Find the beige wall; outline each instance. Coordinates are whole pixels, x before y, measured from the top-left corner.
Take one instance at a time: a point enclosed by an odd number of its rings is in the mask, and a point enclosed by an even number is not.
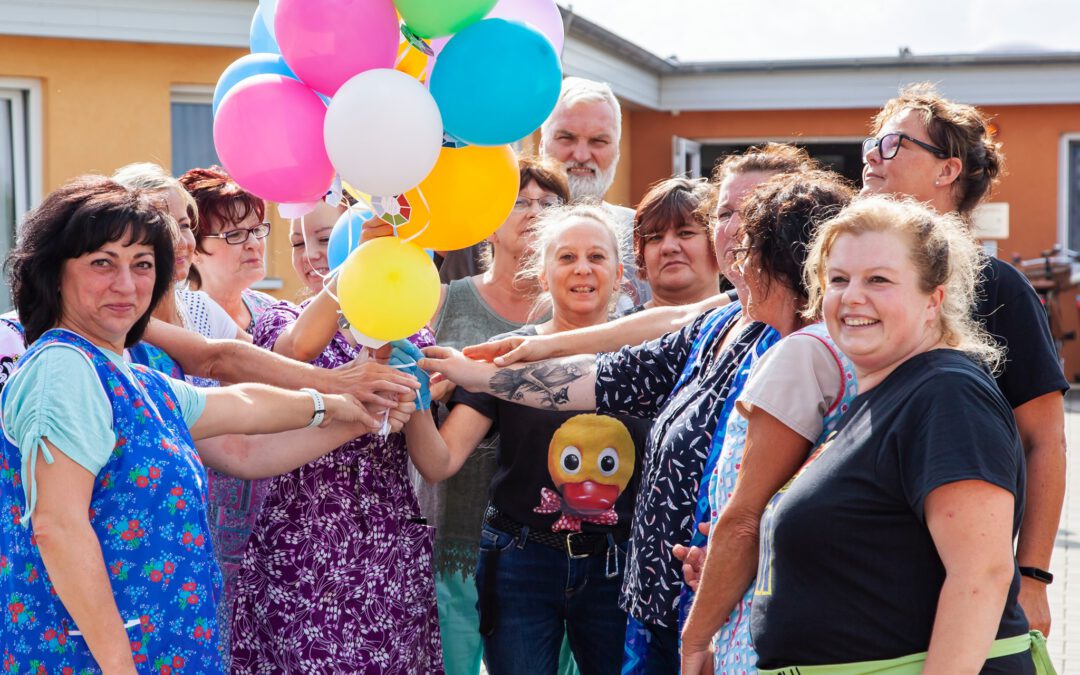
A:
[[[73,177],[85,173],[110,173],[119,166],[136,161],[154,161],[169,169],[171,162],[170,102],[172,86],[196,84],[212,87],[226,66],[247,52],[243,49],[0,36],[0,77],[34,78],[42,84],[43,188],[47,193]],[[276,220],[276,207],[271,209],[275,222],[268,249],[268,276],[280,277],[287,286],[275,295],[294,299],[301,285],[295,280],[289,259],[288,223]]]

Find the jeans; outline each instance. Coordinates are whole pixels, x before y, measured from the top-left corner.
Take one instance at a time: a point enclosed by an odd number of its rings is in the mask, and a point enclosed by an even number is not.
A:
[[[555,675],[559,661],[560,648],[566,636],[582,675],[618,674],[620,670],[627,615],[617,606],[626,558],[626,544],[610,546],[608,552],[577,559],[568,558],[567,552],[526,540],[527,528],[516,537],[485,524],[481,536],[477,575],[478,603],[482,627],[491,631],[483,637],[485,663],[490,675]]]

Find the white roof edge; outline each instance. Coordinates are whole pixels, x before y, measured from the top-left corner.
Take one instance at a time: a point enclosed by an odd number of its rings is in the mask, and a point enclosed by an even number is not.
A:
[[[623,101],[662,111],[814,109],[877,107],[903,84],[925,80],[938,82],[945,95],[979,105],[1080,103],[1080,60],[1048,53],[1045,60],[1029,55],[1013,60],[955,56],[925,57],[913,63],[891,65],[883,58],[868,68],[867,60],[843,59],[795,63],[751,64],[748,68],[735,64],[679,64],[653,58],[630,42],[575,16],[565,42],[563,61],[565,73],[608,82]],[[9,35],[246,48],[254,0],[0,0],[0,35]]]

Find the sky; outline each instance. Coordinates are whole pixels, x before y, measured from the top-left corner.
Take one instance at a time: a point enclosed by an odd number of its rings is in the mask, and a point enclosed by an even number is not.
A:
[[[901,47],[908,47],[914,55],[977,53],[987,51],[1029,52],[1039,50],[1080,52],[1080,0],[816,0],[558,0],[561,5],[661,57],[677,56],[680,61],[780,60],[843,57],[896,56]]]

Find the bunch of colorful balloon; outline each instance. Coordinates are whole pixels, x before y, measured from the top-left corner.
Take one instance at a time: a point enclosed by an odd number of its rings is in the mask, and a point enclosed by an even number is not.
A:
[[[562,19],[554,0],[261,0],[250,27],[251,52],[225,69],[214,93],[214,141],[221,163],[242,187],[279,206],[286,217],[300,217],[331,193],[339,178],[345,190],[369,204],[344,214],[337,227],[355,230],[368,218],[379,217],[396,228],[397,237],[360,244],[352,232],[338,235],[338,294],[342,311],[355,330],[376,344],[406,337],[422,327],[434,313],[439,293],[437,271],[423,249],[452,250],[472,246],[490,235],[509,215],[518,192],[518,170],[511,144],[535,131],[555,106],[561,83]]]

